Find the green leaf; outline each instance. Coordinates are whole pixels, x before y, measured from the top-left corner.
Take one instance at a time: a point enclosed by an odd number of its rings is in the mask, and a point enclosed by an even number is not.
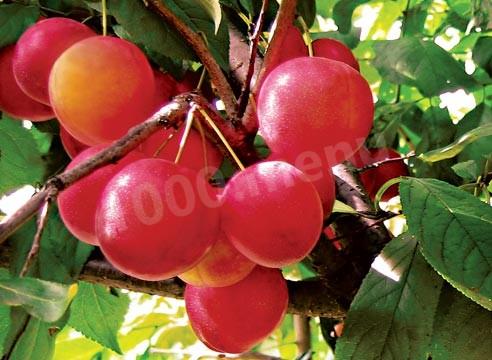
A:
[[[53,356],[53,360],[64,360],[68,359],[73,360],[81,360],[94,359],[93,356],[105,348],[93,341],[82,336],[74,337],[74,330],[67,325],[57,336],[56,343],[55,352]]]
[[[11,323],[11,316],[10,307],[6,305],[0,304],[0,358],[4,353],[4,345],[10,329]],[[4,269],[0,269],[0,279],[10,278],[9,277],[8,271]]]
[[[16,42],[23,32],[39,18],[39,9],[34,6],[27,6],[15,3],[13,4],[4,4],[0,5],[0,48]]]
[[[442,289],[441,295],[435,318],[432,340],[432,344],[429,352],[433,360],[481,360],[489,358],[492,352],[492,316],[490,312],[474,303],[450,286],[446,284]]]
[[[355,214],[358,212],[350,206],[336,199],[333,208],[332,213],[344,213]]]
[[[480,171],[478,167],[476,162],[473,160],[468,160],[470,161],[461,162],[456,164],[452,166],[453,171],[459,176],[465,180],[472,181],[476,180],[480,174]]]
[[[417,87],[424,95],[429,97],[438,95],[444,92],[454,90],[461,88],[470,89],[474,88],[477,84],[473,78],[465,73],[463,66],[448,53],[443,49],[431,41],[427,41],[414,37],[407,37],[397,40],[376,42],[374,46],[377,55],[373,63],[382,76],[398,84],[404,84]]]
[[[316,14],[316,4],[315,0],[302,0],[304,1],[299,1],[297,4],[297,13],[302,17],[306,24],[309,29],[313,24],[315,20]]]
[[[483,68],[488,72],[489,76],[492,76],[492,37],[480,37],[476,43],[472,55],[473,59],[477,65]]]
[[[484,104],[481,104],[473,110],[465,115],[465,117],[459,122],[457,126],[456,139],[462,136],[469,131],[484,125],[488,125],[492,124],[492,109]],[[480,169],[484,167],[486,159],[483,155],[492,154],[492,135],[478,140],[466,147],[458,156],[459,161],[473,160],[476,161]]]
[[[347,33],[350,31],[352,23],[352,15],[356,7],[357,7],[370,1],[368,0],[341,0],[333,7],[333,18],[338,27],[338,30],[342,33]]]
[[[0,193],[13,188],[28,184],[33,184],[42,180],[44,172],[43,162],[35,140],[31,132],[22,126],[22,122],[10,119],[4,115],[0,122],[0,175]]]
[[[129,306],[129,300],[128,296],[120,293],[115,294],[111,293],[108,289],[100,285],[96,285],[80,282],[79,285],[80,289],[71,307],[71,312],[68,324],[88,338],[120,354],[122,353],[117,339],[117,335]]]
[[[205,36],[208,47],[211,53],[217,62],[225,71],[229,71],[229,36],[227,22],[225,17],[222,17],[222,21],[217,32],[215,31],[214,22],[210,20],[209,16],[205,13],[201,7],[197,6],[195,0],[166,0],[166,6],[177,16],[190,27],[193,31],[198,32]]]
[[[339,41],[343,43],[350,48],[353,49],[360,43],[360,28],[353,28],[349,33],[345,34],[339,33],[338,31],[316,32],[311,32],[310,35],[313,41],[317,39],[326,38],[331,38]]]
[[[150,50],[171,58],[188,59],[195,59],[195,55],[180,35],[173,29],[161,18],[145,7],[144,3],[140,1],[124,1],[110,0],[108,3],[108,12],[115,17],[117,21],[129,35],[132,41],[136,43],[141,44]]]
[[[363,282],[348,312],[342,337],[337,341],[336,354],[336,359],[373,360],[396,359],[401,360],[426,359],[425,355],[430,338],[435,310],[437,306],[442,280],[429,266],[419,252],[416,240],[406,234],[391,241],[384,249],[379,259],[387,264],[391,273],[390,277],[379,272],[373,267]]]
[[[51,322],[56,321],[62,317],[78,289],[76,284],[70,286],[42,280],[38,279],[24,277],[22,278],[0,279],[0,302],[12,306],[21,306],[30,314],[44,321]]]
[[[492,208],[468,193],[444,182],[434,179],[405,178],[400,185],[400,196],[410,232],[416,236],[422,247],[422,252],[430,264],[449,282],[473,300],[490,310],[492,306],[492,236]]]
[[[199,5],[203,8],[210,18],[211,19],[213,20],[214,24],[214,30],[215,34],[217,34],[222,18],[222,13],[219,0],[198,0]]]
[[[29,275],[56,282],[68,284],[72,283],[77,277],[86,261],[93,249],[93,247],[78,240],[70,234],[64,225],[59,215],[57,207],[52,205],[49,211],[49,218],[42,235],[41,244],[38,256],[35,262],[29,271]],[[10,238],[13,246],[13,256],[11,262],[11,271],[15,274],[19,273],[25,261],[26,256],[30,249],[36,230],[36,223],[33,218]]]
[[[419,155],[419,158],[427,162],[435,162],[456,157],[456,156],[463,151],[465,147],[484,137],[492,136],[492,124],[486,124],[471,130],[464,134],[452,143],[442,148],[433,150]]]
[[[38,319],[30,319],[25,330],[17,342],[9,358],[11,360],[48,360],[52,358],[54,351],[56,334],[52,332],[51,325]]]

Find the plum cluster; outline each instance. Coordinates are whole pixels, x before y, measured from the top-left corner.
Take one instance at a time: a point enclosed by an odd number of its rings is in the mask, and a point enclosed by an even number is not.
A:
[[[178,164],[175,160],[181,131],[169,141],[170,130],[156,133],[117,163],[100,168],[62,192],[58,198],[60,213],[66,227],[81,241],[100,247],[108,261],[122,272],[140,279],[156,281],[178,276],[187,283],[185,294],[186,307],[191,324],[197,335],[208,347],[221,352],[238,353],[246,351],[270,334],[282,320],[288,305],[287,286],[279,268],[300,262],[314,247],[323,229],[323,219],[330,215],[336,195],[331,167],[352,157],[360,149],[371,129],[374,108],[369,86],[358,71],[358,64],[349,49],[335,40],[321,39],[312,43],[315,57],[310,57],[299,30],[293,26],[288,32],[283,53],[262,84],[257,100],[259,131],[272,151],[270,157],[235,174],[223,188],[213,188],[209,182],[210,174],[221,165],[222,153],[193,129]],[[153,69],[140,49],[128,41],[108,36],[100,36],[83,24],[64,18],[42,19],[28,29],[15,45],[0,51],[0,109],[15,118],[41,121],[56,117],[61,125],[61,139],[68,154],[73,158],[67,170],[92,157],[164,105],[175,95],[193,88],[190,76],[180,83],[169,75]],[[359,167],[362,161],[351,160]],[[372,190],[381,184],[371,183]]]

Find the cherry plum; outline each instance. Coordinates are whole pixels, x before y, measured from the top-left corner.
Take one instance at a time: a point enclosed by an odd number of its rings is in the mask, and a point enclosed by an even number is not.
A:
[[[322,39],[318,39],[312,42],[313,54],[315,56],[343,62],[349,65],[358,71],[360,70],[358,62],[349,48],[341,42],[334,39],[324,38]]]

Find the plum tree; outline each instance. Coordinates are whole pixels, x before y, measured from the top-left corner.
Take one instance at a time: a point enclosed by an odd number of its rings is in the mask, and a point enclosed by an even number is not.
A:
[[[286,162],[278,161],[268,161],[255,164],[236,174],[227,184],[223,194],[222,221],[222,226],[227,236],[234,246],[244,255],[256,263],[268,267],[281,267],[298,262],[312,250],[321,232],[323,217],[322,207],[320,198],[314,186],[301,171]],[[299,218],[303,219],[302,223],[297,222]]]
[[[131,43],[122,39],[102,36],[94,36],[78,42],[63,53],[54,64],[49,80],[50,101],[57,117],[68,132],[78,140],[89,145],[95,145],[109,142],[122,136],[132,126],[146,119],[152,109],[155,91],[154,78],[151,68],[145,56],[138,47]]]
[[[247,351],[270,334],[281,322],[287,310],[288,298],[287,286],[279,270],[256,266],[248,276],[241,281],[231,286],[212,288],[187,285],[185,289],[185,303],[191,326],[200,340],[213,350],[230,353],[239,353]]]
[[[19,39],[16,45],[13,61],[13,67],[14,75],[19,85],[24,92],[32,98],[45,104],[50,104],[48,86],[50,73],[55,62],[64,51],[77,42],[83,39],[97,35],[97,34],[84,24],[67,18],[57,17],[39,21],[27,29]]]
[[[162,280],[183,273],[198,263],[216,240],[219,232],[219,213],[217,209],[206,207],[197,190],[196,185],[198,173],[162,159],[142,159],[129,164],[110,180],[102,194],[97,212],[96,233],[101,249],[107,258],[116,268],[129,275],[146,280]]]
[[[116,164],[106,166],[92,173],[61,193],[57,199],[61,217],[65,225],[75,237],[84,242],[94,245],[100,244],[96,235],[95,222],[96,211],[99,204],[100,198],[106,185],[113,176],[127,165],[144,157],[139,152],[133,151]],[[67,167],[68,171],[86,160],[89,159],[106,147],[106,145],[101,145],[88,148],[77,154]]]
[[[191,269],[186,272],[179,275],[182,280],[191,285],[201,287],[220,287],[233,285],[243,279],[252,271],[256,264],[237,251],[227,238],[223,232],[221,231],[216,242],[211,249],[200,262]]]
[[[12,60],[14,53],[14,46],[9,46],[4,48],[0,52],[0,110],[5,112],[14,118],[19,119],[27,119],[33,121],[42,121],[50,119],[54,117],[54,113],[50,107],[35,100],[26,95],[17,84],[13,73],[12,64]]]
[[[374,108],[370,89],[364,78],[351,67],[341,62],[317,57],[304,57],[291,60],[280,65],[269,74],[259,92],[258,107],[259,131],[273,152],[292,163],[303,153],[313,153],[321,159],[325,167],[336,164],[349,158],[364,142],[371,128]]]

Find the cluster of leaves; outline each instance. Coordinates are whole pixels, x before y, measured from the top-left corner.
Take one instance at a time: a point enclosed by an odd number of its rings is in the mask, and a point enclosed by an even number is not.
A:
[[[376,265],[366,277],[349,311],[343,336],[337,342],[336,359],[484,359],[491,353],[492,305],[492,211],[490,207],[492,142],[492,36],[488,1],[444,0],[306,0],[299,2],[298,11],[310,28],[312,38],[334,37],[352,48],[360,63],[361,71],[377,98],[375,124],[367,144],[371,147],[392,147],[404,153],[414,150],[417,156],[409,161],[413,178],[405,179],[400,186],[402,207],[407,223],[407,231],[387,245],[378,261],[386,264],[391,275],[383,275]],[[166,299],[140,298],[153,304],[148,314],[124,321],[130,303],[128,295],[116,290],[81,282],[76,285],[76,278],[93,250],[71,236],[60,221],[57,211],[53,209],[43,236],[39,256],[26,277],[17,278],[32,243],[36,226],[34,220],[27,224],[10,239],[13,248],[10,271],[0,269],[0,353],[12,359],[66,358],[75,353],[81,358],[108,358],[113,355],[106,348],[118,353],[130,351],[143,342],[142,359],[178,356],[151,353],[149,349],[169,349],[178,341],[184,348],[196,343],[191,331],[182,321],[184,309],[151,312],[167,304]],[[69,162],[60,144],[56,122],[36,124],[29,128],[3,114],[0,125],[0,195],[27,184],[36,185],[63,168]],[[200,66],[193,51],[176,31],[148,8],[144,1],[119,1],[107,0],[109,22],[114,33],[139,45],[154,63],[179,78],[186,69]],[[224,71],[230,73],[230,41],[228,28],[232,25],[244,34],[259,11],[262,1],[246,0],[165,0],[171,10],[193,30],[203,34],[212,54]],[[0,47],[14,43],[24,30],[42,15],[52,16],[62,14],[100,28],[101,2],[77,0],[40,0],[0,5]],[[296,348],[280,345],[293,342],[292,321],[288,316],[283,325],[263,346],[276,348],[276,354],[291,359]],[[458,90],[473,104],[457,112],[446,107],[443,94]],[[327,351],[327,346],[319,342],[319,326],[313,322],[313,343],[318,355]],[[273,20],[279,4],[270,0],[266,18],[266,29]],[[330,322],[322,322],[321,326],[329,343]],[[311,276],[304,268],[287,270],[305,277]],[[72,327],[94,342],[71,334]],[[367,22],[367,14],[374,14],[374,18]]]

